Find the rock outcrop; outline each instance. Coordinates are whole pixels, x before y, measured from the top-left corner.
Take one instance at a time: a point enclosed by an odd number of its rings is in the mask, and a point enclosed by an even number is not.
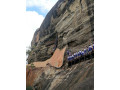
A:
[[[66,48],[65,46],[62,50],[61,50],[57,48],[54,53],[52,57],[49,59],[45,61],[39,62],[35,62],[31,63],[34,65],[32,66],[39,67],[46,67],[48,65],[58,68],[61,68],[63,66],[64,56]],[[30,64],[27,65],[28,67],[32,65]]]
[[[57,69],[53,67],[48,66],[43,68],[37,68],[31,69],[27,69],[26,76],[27,74],[26,79],[27,88],[29,86],[30,86],[34,89],[32,90],[94,90],[94,60],[92,59],[93,60],[88,60],[74,65],[68,68],[65,68]]]
[[[41,26],[36,31],[33,37],[33,39],[31,43],[31,46],[34,47],[34,48],[31,53],[28,57],[28,63],[30,63],[34,61],[44,61],[51,57],[53,52],[53,50],[55,47],[62,48],[66,45],[69,47],[67,49],[71,50],[73,52],[77,52],[75,51],[81,50],[90,44],[93,43],[94,35],[94,1],[92,0],[58,0],[58,1],[49,12],[46,16]]]
[[[45,61],[51,57],[53,55],[54,49],[58,48],[61,49],[65,46],[67,46],[66,50],[70,50],[73,53],[83,49],[87,47],[89,44],[94,43],[94,0],[58,0],[58,1],[49,12],[46,16],[42,24],[36,31],[34,34],[31,44],[32,49],[30,54],[28,57],[28,62],[29,64],[33,62],[42,61],[40,62]],[[26,85],[27,87],[31,86],[33,90],[94,90],[94,58],[76,64],[70,67],[66,66],[68,65],[66,57],[67,56],[65,53],[63,66],[59,69],[48,65],[47,66],[38,68],[39,67],[33,68],[27,68],[26,77]]]

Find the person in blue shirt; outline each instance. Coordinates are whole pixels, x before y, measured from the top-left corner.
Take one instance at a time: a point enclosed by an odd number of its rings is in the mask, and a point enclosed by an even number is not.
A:
[[[73,55],[72,57],[71,55],[71,61],[75,60],[74,59]]]
[[[81,57],[82,54],[82,51],[79,51]]]
[[[92,46],[92,56],[94,59],[94,43]]]
[[[92,46],[90,45],[89,45],[88,50],[89,54],[92,50]]]
[[[76,60],[77,64],[79,60],[79,55],[78,57],[79,53],[77,51],[76,53],[77,61]]]
[[[85,60],[86,49],[85,52],[83,49],[82,53],[83,57],[83,60]]]
[[[72,59],[71,62],[73,62],[74,65],[74,55],[72,55],[71,58]]]
[[[90,51],[90,46],[89,44],[88,51],[89,53]]]
[[[76,53],[73,54],[74,58],[75,60],[76,58]]]
[[[72,64],[71,60],[72,60],[71,56],[68,56],[68,66],[71,66]]]
[[[78,52],[78,59],[80,56],[80,52]]]
[[[79,62],[78,61],[78,53],[76,51],[75,56],[75,63]]]
[[[86,59],[87,51],[88,50],[84,49],[84,61]]]
[[[73,54],[74,58],[73,63],[75,63],[76,59],[76,53]]]
[[[82,51],[82,56],[84,56],[84,51]]]
[[[79,52],[77,52],[77,56],[79,59]]]
[[[67,49],[67,55],[69,55],[69,51]]]
[[[82,49],[81,54],[81,61],[85,60],[84,59],[84,51]]]
[[[92,49],[92,45],[89,45],[88,49],[88,53],[91,60]]]
[[[76,53],[78,54],[78,59],[80,56],[80,52]]]
[[[86,48],[86,52],[85,50],[86,53],[85,58],[88,59],[88,57],[89,51],[87,45]]]
[[[73,57],[69,56],[70,60],[69,58],[70,62],[72,59],[72,58]]]
[[[67,57],[68,61],[70,61],[70,56]]]
[[[84,49],[84,53],[86,56],[87,51],[88,50]]]
[[[78,52],[78,58],[80,63],[81,54],[81,51]]]
[[[78,58],[78,53],[76,51],[76,58]]]
[[[93,52],[94,50],[94,43],[93,45]]]

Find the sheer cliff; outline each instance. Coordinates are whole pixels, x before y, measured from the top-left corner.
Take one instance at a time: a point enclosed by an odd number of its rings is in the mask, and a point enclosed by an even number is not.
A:
[[[50,58],[53,54],[54,53],[54,49],[58,48],[62,50],[65,45],[67,47],[66,50],[70,50],[72,53],[77,52],[80,50],[82,50],[92,43],[93,45],[94,41],[94,0],[58,0],[58,1],[48,13],[40,27],[35,31],[31,44],[32,49],[31,52],[28,57],[28,62],[29,64],[33,62],[39,61],[43,62]],[[63,64],[61,68],[56,68],[49,65],[45,67],[33,68],[27,68],[26,71],[26,86],[29,87],[29,86],[34,90],[94,90],[94,57],[88,59],[81,62],[75,64],[69,67],[68,66],[67,59],[67,55],[65,51],[64,61]]]
[[[94,1],[92,0],[58,0],[58,1],[48,13],[45,18],[41,26],[36,31],[33,37],[33,39],[31,43],[31,45],[33,48],[30,55],[28,57],[28,63],[30,63],[34,61],[44,61],[52,56],[53,50],[54,48],[59,47],[57,48],[62,48],[66,45],[68,46],[67,49],[68,50],[72,50],[70,51],[75,52],[79,50],[84,48],[90,44],[93,43],[94,35]]]

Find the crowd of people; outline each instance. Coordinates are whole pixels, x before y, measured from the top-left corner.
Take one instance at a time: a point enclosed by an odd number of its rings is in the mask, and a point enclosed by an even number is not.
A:
[[[94,44],[90,45],[84,49],[77,52],[73,54],[72,55],[70,51],[67,51],[68,57],[67,58],[68,62],[71,62],[75,60],[80,60],[78,61],[82,60],[86,59],[85,58],[93,56],[94,50]]]

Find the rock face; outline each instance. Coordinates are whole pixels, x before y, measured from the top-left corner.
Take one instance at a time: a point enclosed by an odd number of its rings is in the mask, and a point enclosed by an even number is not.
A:
[[[36,31],[33,37],[33,39],[31,43],[31,46],[34,47],[31,53],[28,57],[28,63],[30,63],[34,61],[44,61],[51,57],[53,52],[53,49],[57,47],[61,49],[62,48],[66,45],[68,46],[67,49],[67,50],[71,50],[73,52],[77,52],[75,51],[81,50],[90,44],[94,42],[94,1],[92,0],[59,0],[53,7],[46,16],[41,26]]]
[[[27,83],[27,87],[30,86],[34,89],[32,90],[94,90],[94,60],[92,59],[93,60],[88,60],[74,65],[68,68],[65,68],[57,69],[53,67],[48,66],[44,68],[37,68],[31,69],[27,69],[26,76],[27,74],[26,81]],[[30,90],[29,88],[28,90]]]
[[[54,51],[55,50],[52,50],[57,48],[61,49],[65,46],[67,46],[66,50],[71,50],[72,54],[73,53],[77,51],[82,50],[87,46],[92,43],[94,43],[94,1],[92,0],[58,0],[58,1],[49,12],[43,22],[41,26],[36,31],[34,34],[32,42],[31,41],[32,50],[29,56],[28,57],[28,63],[39,61],[44,61],[50,58],[52,55]],[[31,69],[27,68],[26,77],[26,83],[27,87],[31,86],[33,90],[94,90],[94,58],[76,64],[70,67],[67,67],[67,61],[66,57],[67,55],[65,53],[63,66],[59,69],[48,65],[46,67],[36,68]]]
[[[58,68],[61,68],[63,65],[64,58],[64,54],[66,49],[66,47],[64,48],[61,50],[60,50],[57,48],[54,53],[52,57],[49,59],[45,61],[39,62],[34,62],[32,63],[33,65],[34,66],[38,68],[41,67],[46,67],[48,65]],[[31,64],[26,65],[29,67],[30,65],[31,67]]]

